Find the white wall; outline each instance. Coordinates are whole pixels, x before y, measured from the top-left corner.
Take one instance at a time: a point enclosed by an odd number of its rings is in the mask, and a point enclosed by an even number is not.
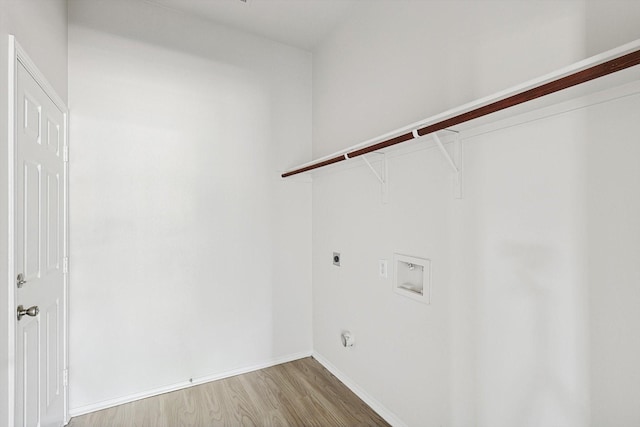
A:
[[[314,156],[320,156],[368,139],[563,67],[585,57],[585,6],[578,2],[433,1],[383,1],[361,6],[359,13],[349,20],[314,51]]]
[[[615,107],[603,105],[590,109],[588,117],[587,176],[587,206],[589,321],[590,332],[589,355],[591,360],[590,381],[592,425],[631,426],[640,424],[640,365],[640,311],[638,307],[640,300],[640,221],[640,169],[637,162],[640,157],[638,114],[640,110],[640,100],[636,97],[620,100]]]
[[[0,225],[0,312],[0,424],[8,424],[8,405],[10,401],[8,394],[8,376],[12,374],[13,355],[8,353],[8,320],[15,315],[13,302],[8,302],[7,295],[8,286],[14,283],[8,276],[7,270],[8,250],[8,194],[7,180],[8,160],[8,101],[8,35],[12,33],[47,78],[61,98],[66,101],[67,97],[67,11],[66,0],[0,0],[0,101],[0,165]]]
[[[632,362],[640,356],[638,302],[638,270],[632,261],[640,249],[638,171],[630,163],[637,155],[638,114],[640,101],[635,97],[465,139],[465,198],[461,201],[453,200],[449,169],[437,150],[423,150],[390,159],[390,204],[381,205],[379,185],[369,170],[358,163],[330,168],[313,176],[313,302],[314,350],[409,426],[615,425],[628,426],[640,424],[638,366]],[[314,156],[326,154],[553,70],[639,37],[640,7],[634,2],[377,2],[364,7],[314,52]],[[433,299],[428,307],[392,293],[391,281],[377,278],[377,259],[391,260],[394,252],[430,258],[433,263]],[[342,349],[338,335],[345,327],[356,334],[357,345],[351,350]],[[331,266],[331,252],[342,251],[342,268]],[[624,152],[624,165],[614,164]]]
[[[311,353],[311,185],[300,181],[282,181],[278,174],[288,165],[309,158],[311,149],[311,54],[141,2],[69,2],[70,7],[69,51],[71,128],[71,333],[71,409],[74,414],[158,389]]]

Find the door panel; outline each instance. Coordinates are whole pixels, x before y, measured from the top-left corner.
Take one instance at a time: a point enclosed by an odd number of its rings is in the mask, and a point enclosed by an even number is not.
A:
[[[24,108],[24,117],[23,124],[25,137],[23,143],[31,142],[40,143],[41,129],[41,106],[29,93],[25,91],[21,100]]]
[[[44,310],[44,319],[46,319],[46,370],[45,374],[46,382],[46,401],[47,411],[49,411],[52,404],[55,404],[56,399],[60,396],[61,390],[60,376],[57,374],[62,370],[59,347],[61,342],[60,331],[60,307],[59,300]]]
[[[60,155],[60,125],[54,121],[49,117],[47,117],[47,126],[46,139],[47,137],[46,145],[48,150],[58,156]]]
[[[47,238],[46,249],[46,264],[47,272],[60,268],[60,210],[59,212],[60,204],[59,175],[47,171],[46,186],[46,202],[47,230],[46,234]]]
[[[40,326],[40,318],[26,319],[25,325],[23,325],[22,332],[23,341],[22,346],[23,352],[21,361],[24,367],[22,378],[17,378],[24,383],[22,395],[24,401],[24,406],[22,413],[24,420],[24,426],[37,426],[39,419],[39,395],[38,391],[39,385],[39,368],[40,338],[39,334]],[[18,417],[22,414],[17,413]]]
[[[31,282],[37,279],[40,275],[40,252],[41,230],[40,218],[41,208],[41,168],[40,164],[30,161],[24,161],[23,165],[24,175],[24,183],[23,188],[24,194],[23,211],[24,221],[23,226],[24,256],[24,274],[27,281]]]
[[[17,103],[16,232],[16,263],[17,273],[24,273],[26,284],[16,290],[17,306],[22,305],[26,309],[33,306],[39,306],[39,313],[34,316],[23,316],[17,323],[16,340],[16,426],[27,427],[61,426],[64,420],[64,314],[65,310],[63,261],[65,246],[64,208],[65,168],[63,154],[66,117],[55,105],[24,67],[18,62],[17,77]]]

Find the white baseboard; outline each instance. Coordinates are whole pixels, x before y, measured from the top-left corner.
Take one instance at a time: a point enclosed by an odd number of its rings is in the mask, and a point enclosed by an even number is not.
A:
[[[315,351],[312,356],[315,359],[321,364],[343,383],[355,394],[390,424],[394,427],[408,427],[399,417],[389,410],[377,400],[370,395],[346,375],[338,369],[326,359]]]
[[[186,381],[169,385],[154,389],[92,404],[70,409],[69,412],[70,417],[74,417],[101,410],[166,393],[183,389],[201,384],[234,376],[262,369],[296,360],[312,356],[312,351],[293,354],[272,359],[250,366],[233,370],[197,378],[193,378],[192,382]]]

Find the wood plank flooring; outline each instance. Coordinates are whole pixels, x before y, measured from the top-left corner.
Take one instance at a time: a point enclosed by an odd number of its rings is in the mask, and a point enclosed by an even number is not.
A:
[[[173,392],[73,418],[68,427],[174,427],[253,426],[257,427],[280,426],[328,427],[333,426],[390,426],[383,419],[313,358],[305,358],[269,368]]]

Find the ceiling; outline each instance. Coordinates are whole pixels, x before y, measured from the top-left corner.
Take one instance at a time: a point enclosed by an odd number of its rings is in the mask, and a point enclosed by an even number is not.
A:
[[[307,50],[311,50],[349,15],[355,8],[357,0],[245,0],[178,0],[147,0],[148,2],[186,13],[198,15],[202,18],[216,23],[235,28],[286,44]]]

